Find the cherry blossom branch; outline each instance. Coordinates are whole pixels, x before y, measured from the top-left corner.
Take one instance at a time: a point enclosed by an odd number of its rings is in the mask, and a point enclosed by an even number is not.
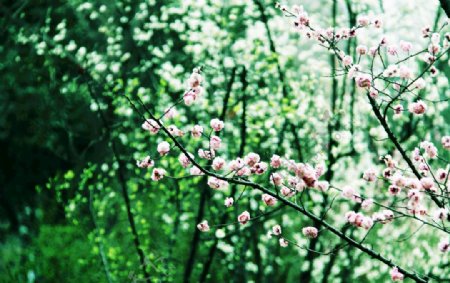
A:
[[[392,262],[392,260],[386,258],[380,254],[365,246],[359,243],[353,239],[347,236],[330,224],[304,208],[286,199],[281,197],[276,193],[256,183],[245,180],[233,178],[227,178],[203,168],[195,159],[190,156],[184,147],[169,131],[148,109],[144,104],[140,104],[146,110],[146,114],[157,123],[159,127],[170,139],[186,156],[192,164],[198,168],[203,173],[208,176],[217,178],[217,179],[225,181],[232,184],[247,186],[258,190],[275,198],[281,202],[306,216],[315,222],[320,223],[331,232],[345,241],[350,245],[360,250],[373,258],[378,260],[391,267],[396,267],[406,276],[418,282],[425,282],[427,281],[415,273],[398,266]],[[125,95],[127,99],[134,109],[139,110],[129,97]],[[146,121],[146,117],[142,115],[143,121]]]

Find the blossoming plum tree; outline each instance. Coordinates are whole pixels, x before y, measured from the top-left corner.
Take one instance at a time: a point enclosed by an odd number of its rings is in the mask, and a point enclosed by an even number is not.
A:
[[[424,100],[430,103],[438,103],[426,98],[426,78],[437,76],[437,71],[434,64],[449,53],[450,33],[446,32],[448,21],[436,30],[424,28],[421,36],[429,39],[428,46],[413,52],[413,45],[408,42],[390,42],[383,36],[377,44],[369,48],[359,45],[351,55],[340,49],[344,42],[358,38],[361,29],[382,29],[381,19],[359,16],[355,25],[349,28],[324,28],[315,26],[304,9],[299,6],[288,7],[277,4],[283,15],[293,19],[293,28],[304,38],[309,39],[328,50],[340,65],[340,75],[348,77],[358,89],[357,94],[366,96],[374,115],[395,147],[399,156],[384,155],[379,159],[387,165],[381,172],[369,167],[361,177],[368,182],[376,182],[381,185],[373,189],[380,191],[387,185],[392,199],[392,204],[377,201],[377,196],[369,198],[359,193],[354,186],[339,188],[321,178],[328,169],[325,164],[313,161],[305,162],[281,157],[275,153],[265,160],[257,153],[258,149],[243,156],[225,156],[221,138],[213,133],[227,133],[227,128],[222,120],[215,118],[198,125],[189,121],[183,126],[196,140],[181,141],[184,134],[176,134],[172,129],[178,129],[179,125],[172,125],[166,111],[159,118],[141,102],[137,106],[129,99],[136,111],[140,111],[145,121],[142,128],[152,134],[162,134],[171,142],[163,141],[156,147],[161,156],[167,155],[171,146],[180,152],[180,165],[185,168],[191,167],[185,176],[207,178],[210,189],[221,191],[227,208],[241,200],[242,194],[236,201],[228,189],[230,184],[244,186],[261,192],[262,202],[267,206],[285,205],[310,218],[318,227],[303,227],[302,232],[305,237],[314,239],[327,230],[341,238],[344,242],[392,268],[390,274],[393,281],[402,281],[406,276],[418,282],[427,282],[427,276],[405,268],[366,245],[364,241],[376,225],[387,225],[395,229],[395,219],[402,217],[431,227],[442,234],[442,240],[435,250],[445,253],[449,250],[448,238],[449,232],[445,224],[450,218],[448,184],[449,162],[439,154],[449,149],[450,137],[443,135],[440,150],[430,141],[424,140],[408,153],[391,129],[388,122],[389,115],[409,115],[402,109],[407,108],[412,115],[408,119],[420,119],[427,114],[428,107]],[[329,203],[325,214],[319,215],[303,204],[303,198],[309,194],[326,195],[338,190],[343,198],[367,212],[348,211],[341,217],[350,224],[368,231],[361,240],[344,233],[327,219],[327,213],[333,209],[333,202]],[[195,68],[188,80],[187,89],[181,98],[187,108],[202,99],[204,79],[201,68]],[[278,223],[268,233],[279,238],[280,247],[288,247],[291,242],[298,247],[308,249],[285,238],[282,228]],[[238,215],[237,222],[243,225],[250,225],[262,215],[254,216],[246,209]],[[419,57],[424,63],[423,69],[418,75],[414,73],[407,63]],[[210,226],[207,220],[203,220],[197,226],[200,231],[208,232],[227,223],[214,223]],[[154,180],[160,180],[165,174],[164,169],[154,167],[152,175]],[[198,148],[197,155],[188,152],[185,143],[195,143]],[[147,168],[155,162],[146,158],[137,165]],[[332,71],[337,77],[337,70]]]
[[[65,204],[68,217],[79,223],[74,207],[84,209],[87,202],[96,224],[91,241],[110,248],[110,253],[121,256],[102,255],[103,268],[119,281],[128,275],[122,270],[139,260],[143,280],[150,282],[160,275],[164,281],[263,281],[340,282],[379,282],[409,280],[420,282],[449,278],[449,237],[450,109],[448,105],[449,43],[448,20],[442,8],[423,0],[419,10],[412,1],[302,1],[303,6],[279,4],[275,7],[271,1],[202,1],[186,0],[175,4],[162,1],[118,1],[117,7],[90,3],[76,4],[72,12],[95,28],[95,42],[84,47],[84,40],[78,41],[65,26],[72,24],[50,13],[38,35],[24,36],[26,29],[19,31],[19,41],[35,43],[36,54],[72,65],[62,75],[61,91],[87,91],[92,111],[98,113],[105,129],[105,136],[112,151],[100,166],[93,165],[83,169],[78,186],[82,192]],[[162,255],[168,260],[154,268],[146,266],[146,260]],[[129,232],[132,241],[116,244],[125,232]],[[111,225],[111,218],[130,226]],[[429,16],[438,8],[435,22]],[[411,10],[397,11],[404,4]]]

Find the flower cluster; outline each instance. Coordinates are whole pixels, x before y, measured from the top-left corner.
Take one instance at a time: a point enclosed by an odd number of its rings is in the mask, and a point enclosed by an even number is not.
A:
[[[203,81],[203,79],[200,73],[200,69],[199,68],[195,68],[192,73],[189,79],[187,85],[188,83],[189,90],[185,93],[183,97],[184,103],[188,106],[192,105],[195,102],[200,98],[203,93],[203,88],[201,85]]]
[[[371,217],[366,216],[361,213],[357,213],[354,211],[350,211],[345,214],[345,217],[348,223],[352,224],[357,227],[361,227],[367,230],[371,228],[373,226],[374,222]]]

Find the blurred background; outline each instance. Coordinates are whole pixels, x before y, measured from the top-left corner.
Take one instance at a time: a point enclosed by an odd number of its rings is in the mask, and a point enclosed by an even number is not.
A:
[[[174,121],[181,129],[196,122],[207,126],[211,118],[222,117],[226,124],[224,157],[231,159],[255,151],[266,161],[274,153],[306,162],[323,162],[328,168],[326,179],[336,184],[363,185],[359,174],[369,166],[379,166],[378,155],[392,153],[392,144],[373,141],[385,134],[370,114],[369,105],[346,78],[330,78],[333,63],[327,51],[308,41],[293,30],[291,20],[283,16],[272,1],[156,0],[80,1],[76,0],[1,0],[0,6],[0,282],[386,282],[390,275],[387,267],[348,247],[331,256],[292,247],[283,249],[265,234],[278,222],[292,239],[314,250],[328,251],[341,243],[330,232],[310,242],[300,237],[301,227],[315,224],[285,207],[270,212],[260,203],[260,194],[240,188],[229,189],[246,197],[233,208],[224,208],[223,199],[231,192],[213,193],[202,179],[182,179],[166,178],[160,182],[151,182],[151,172],[135,167],[136,160],[155,152],[156,145],[163,137],[147,135],[140,127],[142,118],[123,96],[138,97],[153,111],[160,114],[179,99],[185,88],[185,82],[194,67],[202,66],[207,93],[201,103],[190,108],[179,105]],[[291,1],[282,4],[301,4],[310,13],[312,25],[352,27],[358,14],[380,15],[384,23],[382,30],[364,31],[362,37],[366,46],[376,43],[385,33],[391,41],[410,40],[418,51],[427,45],[420,32],[424,26],[438,27],[447,19],[437,1],[421,0],[318,0],[314,1]],[[449,277],[448,256],[435,256],[433,251],[439,238],[424,227],[408,241],[399,241],[418,228],[413,222],[399,220],[394,229],[378,228],[367,240],[373,248],[418,272]],[[450,112],[448,103],[431,106],[430,115],[418,122],[401,121],[393,126],[409,149],[413,148],[422,135],[438,141],[438,134],[449,130]],[[232,223],[243,210],[267,214],[245,228],[230,224],[201,235],[195,228],[199,220],[207,219],[214,224]],[[446,97],[450,72],[447,59],[437,65],[442,75],[432,80],[428,93],[430,99]],[[175,156],[160,161],[170,176],[186,175]],[[337,199],[330,221],[340,227],[344,224],[341,216],[351,205]],[[304,204],[320,214],[327,200],[313,193]],[[351,54],[358,43],[355,39],[342,47]],[[199,148],[187,138],[185,142],[193,153]],[[373,186],[364,188],[366,194],[377,194]],[[423,63],[411,62],[411,67],[419,71]],[[356,237],[361,233],[350,228],[346,232]],[[434,128],[432,134],[422,130]]]

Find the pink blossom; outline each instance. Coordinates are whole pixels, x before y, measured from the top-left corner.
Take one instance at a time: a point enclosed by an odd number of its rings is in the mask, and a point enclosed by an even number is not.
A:
[[[368,50],[367,46],[363,45],[359,45],[358,47],[357,45],[356,52],[360,55],[366,55],[368,52]]]
[[[277,186],[281,185],[283,180],[283,176],[279,173],[272,173],[270,177],[271,182],[276,186]]]
[[[316,174],[317,178],[318,178],[323,175],[323,174],[325,171],[325,165],[322,163],[318,164],[315,167]]]
[[[374,203],[373,199],[366,199],[361,203],[361,206],[364,210],[368,210],[372,208],[373,207],[373,203]]]
[[[170,125],[168,128],[168,132],[169,131],[171,135],[175,136],[180,137],[184,136],[184,132],[179,129],[174,125]]]
[[[245,211],[239,215],[238,218],[238,222],[242,224],[243,225],[244,225],[250,221],[250,213],[247,211]]]
[[[364,15],[360,15],[359,17],[358,15],[357,21],[360,26],[364,27],[369,25],[370,24],[370,20],[369,17],[368,17]]]
[[[315,183],[315,188],[316,188],[320,191],[324,192],[328,190],[329,186],[329,183],[326,181],[319,181]],[[301,188],[301,190],[297,187],[299,187],[299,184],[297,184],[296,188],[299,192],[300,191],[304,189],[304,187]]]
[[[169,119],[171,119],[178,115],[178,111],[173,107],[169,107],[171,108],[167,108],[164,113],[166,113],[163,115]]]
[[[355,77],[360,70],[360,66],[356,64],[355,64],[351,66],[348,71],[347,77],[350,79],[355,78]]]
[[[433,159],[437,157],[437,149],[434,145],[434,144],[428,141],[424,141],[420,143],[420,147],[425,150],[426,153],[428,157]]]
[[[384,211],[374,213],[372,216],[372,220],[383,224],[386,224],[392,221],[394,217],[394,215],[392,211],[390,210],[382,210]]]
[[[240,158],[237,158],[237,159],[230,161],[229,166],[230,170],[235,171],[240,169],[244,167],[245,165],[244,161]]]
[[[197,87],[192,88],[184,94],[183,99],[186,106],[190,106],[191,105],[196,101],[197,101],[203,92],[203,88],[201,86],[197,86]]]
[[[415,189],[419,190],[422,189],[422,185],[420,181],[418,179],[414,178],[409,178],[407,181],[407,187],[412,188],[410,189]]]
[[[192,168],[191,166],[190,173],[192,175],[197,176],[204,175],[204,174],[198,167],[194,166]]]
[[[437,220],[446,220],[449,213],[449,211],[445,208],[440,208],[436,210],[434,214],[434,218]]]
[[[421,162],[423,159],[422,155],[421,157],[420,149],[416,147],[412,152],[412,158],[417,162]]]
[[[257,154],[252,152],[245,156],[244,159],[245,164],[246,164],[251,167],[253,166],[260,161],[260,156]]]
[[[207,232],[211,229],[210,228],[208,224],[208,221],[204,220],[198,224],[197,227],[201,232]]]
[[[401,188],[397,186],[393,185],[390,185],[388,189],[390,194],[393,195],[397,195],[401,192]]]
[[[186,93],[183,97],[184,102],[186,106],[190,106],[191,105],[195,102],[196,98],[196,97],[188,92],[189,93]]]
[[[227,197],[224,202],[224,204],[226,207],[230,207],[233,206],[234,202],[234,199],[231,197]]]
[[[432,43],[437,45],[440,44],[440,34],[438,33],[433,33],[431,37],[431,41]]]
[[[303,235],[307,237],[313,239],[311,238],[316,238],[318,236],[318,232],[317,228],[313,227],[304,227],[302,230]]]
[[[404,65],[402,65],[399,69],[399,77],[403,79],[411,79],[412,77],[412,72],[410,68]]]
[[[163,179],[163,178],[166,173],[167,172],[163,169],[159,168],[154,168],[152,172],[151,180],[152,179],[154,181],[158,181],[162,179]]]
[[[448,239],[443,239],[439,242],[438,247],[438,248],[441,252],[445,253],[443,252],[448,252],[450,249],[450,243]]]
[[[359,74],[355,79],[357,86],[361,88],[370,88],[372,84],[371,76],[367,74]]]
[[[213,161],[212,166],[213,170],[218,171],[222,169],[225,165],[225,161],[224,159],[220,157],[216,157]]]
[[[281,157],[278,155],[274,154],[271,159],[270,165],[274,168],[278,168],[281,166],[282,160],[281,162]]]
[[[387,52],[391,55],[393,56],[398,55],[398,47],[395,45],[389,45],[387,48]]]
[[[200,149],[198,150],[198,154],[200,158],[210,160],[214,158],[215,154],[214,150],[211,151]]]
[[[160,129],[160,127],[156,121],[152,119],[147,119],[142,125],[142,127],[143,129],[148,131],[152,134],[157,134]]]
[[[425,113],[427,109],[427,108],[426,104],[421,100],[416,101],[418,102],[414,102],[409,105],[409,111],[414,114],[419,115],[421,115]]]
[[[403,175],[399,174],[395,174],[392,178],[391,180],[392,184],[401,188],[405,187],[407,183],[407,181],[405,177]]]
[[[375,18],[373,22],[375,27],[377,28],[381,28],[382,24],[382,20],[378,18]]]
[[[295,191],[285,186],[282,186],[281,190],[280,188],[280,193],[285,197],[292,197],[295,193]]]
[[[400,41],[400,47],[405,53],[409,53],[412,47],[412,44],[410,42],[404,41]]]
[[[276,235],[281,235],[282,232],[281,227],[280,225],[276,225],[272,227],[273,234]]]
[[[155,161],[151,160],[150,156],[146,156],[143,160],[139,161],[139,159],[136,163],[139,168],[149,168],[154,166],[154,162]]]
[[[393,107],[394,111],[394,114],[397,115],[401,115],[404,110],[403,106],[400,104],[398,104]]]
[[[433,190],[434,184],[434,183],[433,179],[429,177],[425,177],[420,180],[422,185],[423,189],[428,190]]]
[[[392,280],[395,281],[403,281],[404,277],[404,275],[400,272],[399,272],[397,267],[395,267],[391,270],[390,275]]]
[[[342,189],[342,196],[348,199],[353,199],[356,192],[354,188],[349,186],[347,186]]]
[[[379,93],[375,88],[371,87],[369,91],[369,96],[373,98],[374,99],[376,99],[377,98]]]
[[[443,136],[441,140],[441,143],[444,148],[450,150],[450,136]]]
[[[263,194],[262,197],[262,201],[268,206],[273,206],[277,203],[277,199],[268,194]]]
[[[367,170],[363,173],[363,179],[367,181],[368,182],[375,182],[377,178],[377,173],[375,169],[371,168]]]
[[[395,160],[393,159],[391,155],[385,155],[384,157],[384,161],[387,167],[392,168],[392,169],[395,168],[396,164]]]
[[[224,127],[224,122],[216,118],[210,121],[210,125],[213,130],[217,132],[221,131]]]
[[[264,174],[266,171],[268,167],[267,163],[263,162],[258,162],[251,168],[251,172],[256,174],[259,175]]]
[[[407,196],[410,200],[411,202],[416,203],[420,202],[421,198],[422,200],[422,195],[418,189],[411,189],[410,191],[409,189]]]
[[[289,243],[288,242],[286,239],[282,238],[280,238],[279,241],[280,246],[283,247],[287,247]]]
[[[216,190],[221,189],[222,189],[228,186],[228,182],[224,180],[219,179],[215,177],[209,177],[207,183],[209,187]]]
[[[214,136],[211,136],[210,141],[210,148],[213,150],[219,149],[221,145],[221,141],[220,137],[216,136],[212,135]]]
[[[203,132],[203,127],[199,125],[196,125],[192,128],[191,133],[194,138],[196,138],[201,137],[201,136]]]
[[[237,169],[236,175],[239,176],[247,176],[251,175],[251,172],[250,168],[246,167],[244,167],[242,168],[238,170]]]
[[[383,72],[383,76],[386,77],[398,77],[399,71],[399,69],[397,65],[389,65]]]
[[[442,168],[439,168],[436,172],[436,178],[441,182],[445,181],[447,177],[447,171]]]
[[[373,222],[372,218],[364,216],[363,214],[354,212],[355,211],[350,211],[345,214],[345,217],[348,223],[355,225],[353,226],[361,227],[367,230],[368,229],[369,229],[373,226]]]
[[[426,87],[426,83],[424,79],[422,78],[417,79],[412,85],[412,88],[415,89],[424,89]],[[418,103],[420,101],[419,99]]]
[[[159,143],[157,147],[157,150],[161,156],[163,156],[167,155],[170,150],[170,144],[168,142],[164,141],[160,143]]]
[[[431,43],[428,48],[428,50],[430,54],[434,55],[438,54],[440,50],[440,46],[437,44],[435,44]]]
[[[439,74],[439,70],[434,66],[431,66],[429,70],[430,73],[432,77],[434,77],[438,75]]]
[[[342,60],[344,66],[348,66],[352,64],[353,60],[351,56],[347,55],[343,57]]]
[[[203,79],[200,73],[199,75],[198,69],[195,69],[188,80],[188,87],[190,88],[194,88],[199,87],[203,80]]]
[[[296,20],[294,22],[294,26],[301,30],[302,29],[307,26],[309,25],[309,18],[308,13],[304,11],[302,6],[299,7],[293,10],[297,16]]]
[[[182,166],[182,167],[187,168],[191,163],[190,159],[183,153],[181,153],[179,157],[179,159],[178,159]],[[191,159],[192,159],[195,157],[191,154],[189,154]]]
[[[394,173],[394,169],[390,168],[387,168],[383,170],[383,177],[389,179],[392,177]]]
[[[314,187],[316,182],[318,178],[318,175],[315,169],[313,168],[308,164],[303,164],[301,163],[296,166],[296,175],[302,178],[302,179],[308,187]]]
[[[362,222],[361,225],[362,228],[367,230],[371,228],[372,227],[374,223],[372,219],[373,218],[367,217],[365,217]]]

